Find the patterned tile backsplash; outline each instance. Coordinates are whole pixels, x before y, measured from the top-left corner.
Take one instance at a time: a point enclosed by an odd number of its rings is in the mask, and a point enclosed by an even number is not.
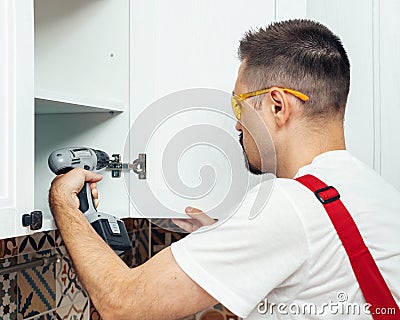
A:
[[[15,256],[18,254],[17,239],[19,238],[12,238],[10,239],[0,240],[0,259],[10,257]]]
[[[74,304],[74,302],[85,300],[87,301],[88,296],[81,285],[73,267],[72,262],[66,251],[65,247],[55,248],[60,258],[60,260],[56,267],[56,298],[57,296],[56,304],[56,308],[60,308],[68,306]]]
[[[57,262],[46,265],[8,274],[0,275],[0,320],[102,320],[95,307],[91,303],[76,274],[73,265],[58,230],[37,233],[27,236],[15,238],[0,240],[0,267],[5,267],[19,263],[29,262],[35,259],[57,255],[59,258]],[[169,219],[162,220],[158,219],[152,223],[145,219],[124,219],[132,245],[132,249],[121,257],[129,267],[134,267],[144,263],[154,255],[173,242],[183,238],[186,234],[174,226]],[[205,320],[210,319],[233,320],[240,319],[220,305],[183,319],[186,320]]]
[[[17,293],[18,301],[18,316],[24,319],[35,316],[51,310],[55,308],[56,300],[55,264],[51,264],[46,266],[37,267],[21,271],[18,275],[18,289]],[[34,257],[48,257],[53,253],[52,250],[41,251],[43,252],[25,254],[18,256],[18,263],[30,262]]]
[[[13,273],[7,274],[0,276],[0,301],[2,304],[0,307],[0,319],[9,320],[16,319],[17,315],[17,273]],[[12,257],[10,258],[0,259],[0,267],[7,267],[16,263],[18,258]]]

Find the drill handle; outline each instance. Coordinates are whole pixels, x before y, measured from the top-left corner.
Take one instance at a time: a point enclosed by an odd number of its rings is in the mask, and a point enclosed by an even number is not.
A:
[[[84,186],[78,194],[78,198],[80,202],[79,210],[85,215],[87,215],[93,212],[97,212],[92,194],[92,193],[89,182],[85,182]]]

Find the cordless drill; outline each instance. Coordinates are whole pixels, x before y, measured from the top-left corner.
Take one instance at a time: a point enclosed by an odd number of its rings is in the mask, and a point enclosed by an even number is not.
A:
[[[114,251],[119,254],[132,248],[124,222],[116,217],[105,213],[97,212],[92,195],[90,185],[87,181],[78,195],[80,203],[79,209],[85,216],[95,230]],[[51,153],[48,159],[48,164],[51,171],[57,175],[66,173],[75,168],[80,167],[87,170],[96,171],[105,168],[109,165],[109,157],[105,152],[89,148],[62,148]]]

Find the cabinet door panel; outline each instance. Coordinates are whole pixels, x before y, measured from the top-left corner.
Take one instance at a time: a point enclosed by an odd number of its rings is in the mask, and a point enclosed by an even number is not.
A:
[[[33,10],[32,3],[28,1],[12,1],[5,0],[0,3],[0,20],[2,25],[0,29],[0,42],[2,46],[0,53],[0,101],[1,105],[0,132],[0,146],[3,155],[0,170],[1,181],[0,186],[0,238],[11,237],[28,232],[27,228],[22,228],[21,221],[22,214],[31,212],[33,208],[33,113],[33,36],[32,32],[33,16]]]
[[[380,1],[380,33],[379,51],[380,57],[379,61],[380,77],[380,104],[381,154],[380,163],[382,176],[400,190],[400,140],[399,127],[398,123],[400,118],[400,78],[399,80],[400,64],[399,60],[400,52],[400,22],[398,18],[398,13],[400,9],[400,2],[395,0]]]
[[[149,138],[142,131],[130,137],[131,149],[130,160],[136,159],[138,152],[146,152],[148,163],[148,182],[156,199],[172,210],[157,211],[152,204],[152,197],[141,198],[141,202],[149,202],[144,213],[148,216],[166,217],[173,215],[172,211],[183,212],[185,205],[195,205],[204,209],[223,198],[232,174],[226,164],[226,159],[216,145],[212,146],[205,143],[206,137],[201,135],[201,127],[197,136],[193,133],[193,139],[187,145],[188,149],[182,148],[177,144],[172,146],[174,139],[184,136],[184,130],[194,129],[197,124],[210,126],[210,130],[217,128],[226,133],[226,144],[222,143],[222,149],[233,140],[238,147],[237,136],[234,128],[235,122],[230,106],[230,95],[233,89],[239,64],[237,53],[239,41],[245,32],[252,28],[263,27],[275,20],[275,0],[262,0],[252,1],[251,6],[247,8],[248,4],[225,0],[221,1],[160,1],[132,1],[131,13],[131,124],[134,124],[141,112],[146,113],[154,102],[163,97],[185,89],[202,88],[218,89],[225,93],[226,99],[223,103],[226,108],[227,116],[222,116],[206,110],[199,110],[174,114],[173,104],[165,103],[164,108],[171,107],[170,112],[154,126],[154,131],[145,150],[138,150],[138,141]],[[197,199],[186,197],[168,183],[167,177],[173,173],[183,186],[195,188],[205,182],[202,178],[212,173],[207,171],[207,165],[211,166],[217,176],[212,191],[219,190],[218,196],[201,197]],[[165,165],[166,158],[168,145],[182,156],[176,162]],[[133,193],[141,186],[134,176],[128,189]],[[154,119],[149,114],[148,125],[152,125]],[[158,112],[165,112],[161,105]],[[198,101],[204,101],[203,97],[199,96]],[[222,95],[216,94],[216,101]],[[133,215],[139,215],[134,209]],[[197,146],[190,148],[190,143]],[[156,108],[154,117],[158,116]]]
[[[14,13],[10,7],[10,1],[2,1],[0,4],[1,25],[0,30],[0,42],[2,45],[0,52],[0,96],[1,102],[0,135],[0,147],[6,156],[4,157],[2,166],[0,166],[0,215],[1,219],[0,228],[0,237],[2,238],[14,236],[15,230],[15,196],[14,189],[15,181],[14,144],[12,143],[15,132],[15,128],[11,126],[14,122],[14,111],[12,91],[9,89],[8,84],[14,75],[8,68],[13,65],[12,49],[10,48],[9,29],[12,25],[11,20]]]

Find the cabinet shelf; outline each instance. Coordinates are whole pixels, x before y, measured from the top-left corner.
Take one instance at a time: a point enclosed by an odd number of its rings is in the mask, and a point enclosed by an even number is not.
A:
[[[120,101],[115,101],[103,99],[75,97],[56,92],[51,92],[37,89],[35,92],[35,114],[48,114],[71,113],[87,113],[110,112],[123,112],[125,109],[124,103]]]
[[[34,0],[34,58],[35,72],[34,76],[35,94],[35,114],[80,113],[94,113],[114,111],[119,112],[127,110],[129,102],[129,0],[118,1],[76,0]]]

